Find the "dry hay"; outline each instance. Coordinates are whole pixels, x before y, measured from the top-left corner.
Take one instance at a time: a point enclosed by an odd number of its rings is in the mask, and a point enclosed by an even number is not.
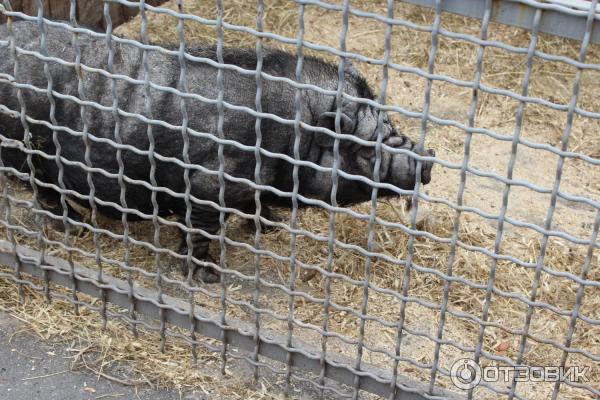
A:
[[[520,337],[505,330],[521,330],[527,308],[521,300],[493,295],[488,319],[506,329],[488,327],[485,332],[484,350],[516,359]],[[534,61],[529,95],[566,105],[569,101],[576,70],[561,62]],[[491,86],[519,92],[526,65],[526,57],[487,47],[482,81]],[[174,388],[183,383],[193,387],[204,378],[181,365],[189,363],[189,351],[171,351],[160,355],[155,334],[148,334],[147,354],[127,361],[141,370],[163,359],[173,364],[172,368],[160,368],[160,373],[176,371],[179,380],[162,375],[156,384]],[[521,136],[531,141],[559,147],[567,115],[549,108],[527,104]],[[478,46],[460,40],[440,39],[435,72],[463,80],[473,80]],[[513,135],[518,101],[481,92],[475,124],[505,135]],[[513,177],[552,188],[558,158],[550,153],[520,145]],[[426,70],[431,35],[395,26],[392,36],[392,61]],[[386,25],[374,20],[351,17],[347,43],[348,50],[373,58],[382,58]],[[432,114],[466,123],[472,92],[446,83],[435,82],[432,87]],[[470,166],[504,175],[510,155],[510,142],[501,142],[482,135],[473,135]],[[512,186],[507,214],[511,218],[543,226],[551,196]],[[600,171],[580,160],[566,160],[561,191],[600,200]],[[339,41],[340,13],[307,6],[305,15],[305,40],[337,47]],[[387,102],[418,112],[422,108],[425,79],[391,70]],[[588,240],[591,234],[594,210],[581,204],[559,200],[552,227]],[[532,230],[505,224],[501,252],[527,262],[537,262],[543,236]],[[496,215],[501,207],[503,185],[499,181],[469,175],[464,196],[464,204]],[[546,251],[545,266],[556,271],[580,275],[587,248],[553,237]],[[429,123],[426,146],[434,148],[439,158],[462,163],[465,132]],[[542,273],[537,299],[563,310],[573,310],[578,286],[574,281]],[[492,259],[479,252],[457,248],[452,274],[478,284],[488,284]],[[528,299],[535,272],[507,261],[498,261],[494,287]],[[297,9],[291,2],[279,0],[265,2],[265,30],[294,38],[297,34]],[[493,251],[497,228],[495,222],[464,212],[460,221],[459,240]],[[568,149],[596,157],[600,156],[599,121],[575,116]],[[414,263],[446,274],[451,246],[420,237],[414,243]],[[570,319],[537,307],[531,322],[530,334],[563,343]],[[441,204],[419,204],[424,212],[418,228],[448,239],[452,234],[454,211]],[[481,316],[486,292],[457,282],[449,286],[449,309]],[[411,271],[408,295],[439,305],[443,297],[444,281],[433,273]],[[398,229],[377,226],[375,250],[396,259],[407,259],[408,236]],[[441,313],[409,301],[406,308],[406,328],[435,337]],[[435,167],[433,182],[423,190],[430,195],[455,203],[460,175],[454,170]],[[474,348],[480,328],[475,322],[447,315],[443,338]],[[373,259],[371,283],[397,292],[402,291],[404,267]],[[336,215],[336,239],[366,248],[367,223],[343,214]],[[148,30],[153,43],[177,43],[176,19],[163,14],[148,13]],[[368,314],[393,323],[398,319],[400,303],[395,297],[371,290],[369,292]],[[365,259],[358,252],[335,248],[333,271],[364,280]],[[557,365],[562,355],[561,350],[531,339],[527,341],[524,363],[532,365]],[[339,280],[331,280],[331,295],[334,303],[360,311],[364,289]],[[402,354],[422,364],[432,363],[434,342],[410,333],[403,339]],[[365,344],[393,352],[397,332],[372,320],[365,324]],[[225,20],[236,25],[255,26],[255,1],[225,1]],[[572,346],[595,354],[600,354],[600,328],[578,321]],[[298,227],[327,237],[329,215],[323,209],[309,208],[299,211]],[[600,112],[600,98],[593,92],[599,85],[598,72],[584,71],[578,106],[586,110]],[[300,236],[297,244],[300,261],[325,266],[327,260],[327,244]],[[490,24],[489,39],[527,48],[530,38],[529,32],[496,24]],[[576,59],[580,43],[544,35],[539,38],[538,50]],[[356,338],[361,320],[345,311],[330,310],[329,329]],[[409,218],[403,200],[383,201],[378,205],[377,216],[388,221],[409,224]],[[289,279],[289,265],[263,256],[260,270],[266,280],[285,285]],[[290,234],[282,230],[264,233],[260,246],[283,256],[290,255]],[[262,288],[260,303],[280,315],[287,315],[288,299],[279,289]],[[296,318],[320,327],[323,324],[322,306],[296,298]],[[248,275],[254,275],[254,256],[239,248],[227,247],[228,264]],[[394,16],[427,25],[433,21],[433,12],[401,3],[395,4]],[[442,25],[452,31],[479,35],[480,21],[443,14]],[[189,42],[215,43],[216,28],[186,21],[186,39]],[[253,244],[253,227],[234,217],[228,225],[227,235],[235,240]],[[600,319],[600,296],[597,291],[587,287],[580,312],[590,318]],[[553,385],[519,383],[519,395],[533,399],[547,398]],[[132,247],[131,264],[153,272],[154,259],[151,252],[138,246]],[[297,289],[322,299],[326,281],[318,274],[308,282],[298,282]],[[252,284],[232,281],[228,289],[229,298],[252,302]],[[211,2],[186,2],[184,11],[207,18],[216,18],[216,10]],[[124,252],[120,242],[100,236],[102,255],[122,261]],[[569,355],[568,364],[591,367],[589,378],[599,388],[600,368],[582,355]],[[375,89],[381,87],[381,67],[354,62]],[[256,40],[249,34],[225,31],[224,42],[228,45],[254,46]],[[441,346],[440,364],[448,369],[454,360],[470,355],[448,345]],[[396,116],[393,117],[400,130],[416,139],[420,132],[420,121]],[[3,290],[12,310],[22,310],[22,315],[34,315],[42,300],[34,295],[30,308],[14,308],[14,290]],[[385,15],[385,2],[358,0],[351,3],[357,8]],[[152,243],[152,226],[148,223],[132,224],[132,236]],[[125,348],[135,340],[113,324],[106,334]],[[402,362],[399,369],[407,375],[428,381],[429,371]],[[139,17],[117,29],[117,34],[137,38],[140,31]],[[162,228],[162,245],[175,250],[179,235],[172,228]],[[389,359],[377,352],[365,351],[364,361],[390,369]],[[356,349],[335,339],[329,339],[328,349],[354,357]],[[91,233],[82,233],[72,243],[91,252],[95,251]],[[263,314],[262,325],[266,329],[285,331],[288,325]],[[561,385],[561,398],[589,398],[589,393]],[[294,333],[305,341],[318,344],[321,338],[314,331],[296,328]],[[208,309],[221,310],[218,299],[197,295],[196,301]],[[251,320],[252,314],[245,308],[229,305],[228,315]],[[587,279],[599,281],[598,255],[594,255]],[[590,46],[587,61],[600,63],[599,46]],[[99,220],[103,228],[123,232],[120,222]],[[266,44],[294,52],[296,48],[267,39]],[[75,255],[76,261],[88,266],[95,266],[93,259]],[[125,278],[124,273],[114,266],[105,265],[107,272]],[[228,394],[242,396],[248,387],[232,387]],[[86,341],[101,343],[101,333],[87,334]],[[60,241],[61,234],[49,228],[45,234]],[[354,210],[368,215],[368,204],[357,205]],[[62,335],[78,337],[76,325]],[[151,286],[155,283],[137,273],[135,277]],[[480,398],[494,398],[489,391],[479,391]],[[278,215],[289,219],[289,211],[277,209]],[[331,54],[308,52],[333,61]],[[447,379],[439,378],[441,386],[452,387]],[[180,287],[167,290],[184,295]],[[72,322],[87,324],[85,316]],[[47,317],[46,324],[59,324]],[[167,272],[176,279],[177,271]],[[98,314],[86,314],[93,320]]]
[[[24,304],[18,301],[17,287],[10,281],[0,278],[0,310],[7,312],[23,324],[10,336],[28,335],[37,340],[44,340],[65,348],[71,358],[71,370],[92,373],[97,376],[127,386],[146,386],[176,390],[183,396],[192,392],[208,396],[212,399],[234,399],[238,398],[259,399],[275,399],[272,380],[262,378],[257,385],[248,386],[248,380],[239,376],[231,365],[226,370],[226,376],[220,375],[220,353],[201,351],[197,363],[192,359],[191,346],[181,339],[168,337],[165,343],[164,353],[160,351],[158,333],[144,329],[138,329],[136,338],[129,326],[119,320],[111,319],[104,325],[99,313],[88,307],[79,307],[79,315],[74,314],[73,305],[66,300],[53,298],[52,303],[47,303],[43,293],[25,285],[24,289],[27,300]],[[100,301],[79,294],[79,300],[96,307],[100,307]],[[50,291],[54,294],[65,294],[64,288],[52,285]],[[184,332],[169,329],[168,334],[182,336]],[[109,307],[109,311],[122,312],[114,307]],[[205,341],[214,346],[214,341]]]

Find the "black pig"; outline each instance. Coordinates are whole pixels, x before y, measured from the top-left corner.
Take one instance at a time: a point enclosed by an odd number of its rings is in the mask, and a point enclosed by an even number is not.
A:
[[[0,40],[6,41],[0,49],[0,104],[6,109],[0,110],[1,158],[4,165],[28,172],[25,153],[10,144],[23,140],[25,131],[18,114],[21,110],[16,88],[9,80],[37,87],[39,91],[24,87],[22,93],[26,115],[35,120],[28,123],[33,148],[51,155],[57,153],[52,130],[38,121],[48,121],[81,133],[87,125],[88,132],[96,138],[115,140],[116,119],[122,143],[143,150],[149,150],[148,125],[139,115],[180,127],[182,123],[181,97],[166,91],[150,88],[151,116],[145,112],[145,89],[144,84],[115,79],[118,108],[125,113],[135,113],[138,117],[121,113],[117,119],[108,107],[112,107],[111,78],[96,72],[81,70],[79,75],[83,82],[84,99],[103,105],[104,111],[88,104],[80,114],[80,105],[71,99],[54,94],[55,112],[52,118],[43,61],[38,57],[22,53],[17,55],[18,65],[15,74],[15,59],[9,47],[10,40],[21,50],[40,52],[40,35],[36,22],[14,22],[10,33],[7,24],[0,26]],[[368,105],[345,100],[342,111],[341,132],[374,142],[379,111]],[[335,96],[324,95],[312,90],[303,90],[301,104],[301,120],[307,124],[334,130],[336,106]],[[262,111],[292,120],[295,116],[294,97],[296,89],[287,83],[263,79]],[[415,184],[416,159],[407,155],[383,152],[379,179],[401,188],[412,189]],[[225,69],[223,73],[224,102],[255,109],[256,77]],[[343,139],[340,143],[340,168],[348,173],[372,178],[375,156],[374,147],[360,145]],[[223,138],[251,146],[256,142],[255,117],[244,111],[224,107],[222,125]],[[180,65],[177,57],[151,49],[147,54],[150,82],[160,86],[179,89]],[[303,129],[299,148],[301,159],[328,167],[333,164],[333,139],[328,135]],[[187,61],[187,82],[190,92],[211,100],[218,99],[217,69],[203,62]],[[264,117],[261,126],[263,136],[261,147],[273,153],[293,155],[294,127]],[[190,98],[185,101],[189,128],[199,132],[217,135],[219,122],[217,105]],[[141,51],[130,45],[113,42],[114,62],[112,73],[143,81],[145,73]],[[282,159],[262,155],[261,183],[289,193],[293,190],[292,164]],[[329,202],[332,185],[331,174],[303,166],[299,170],[299,194]],[[312,57],[305,57],[303,69],[303,81],[329,90],[337,90],[338,66]],[[182,130],[153,123],[152,128],[156,154],[184,161]],[[225,173],[254,181],[255,152],[224,144]],[[189,161],[214,171],[219,169],[218,144],[210,138],[189,134]],[[106,39],[79,34],[80,64],[107,71],[108,49]],[[72,33],[60,27],[46,26],[47,56],[74,63],[76,56]],[[73,65],[62,65],[51,58],[46,64],[53,81],[52,90],[63,95],[79,98],[77,72]],[[156,159],[155,181],[158,186],[179,193],[185,193],[184,169],[172,161]],[[297,59],[286,52],[265,49],[262,69],[266,74],[294,79]],[[217,176],[190,169],[191,196],[219,203],[219,181]],[[226,180],[225,193],[226,206],[252,213],[254,209],[254,190],[246,184]],[[151,182],[149,156],[124,148],[122,154],[125,175],[133,180]],[[92,138],[90,156],[92,166],[114,173],[119,171],[115,146]],[[340,177],[337,198],[339,204],[347,205],[371,199],[371,187],[361,182]],[[85,164],[85,146],[82,136],[55,130],[63,158]],[[210,205],[192,202],[192,225],[213,234],[219,231],[219,211]],[[151,191],[139,183],[131,182],[125,184],[127,207],[152,215]],[[120,188],[116,178],[92,172],[96,198],[120,205]],[[374,96],[364,78],[350,65],[345,72],[344,92],[352,96],[373,100]],[[66,188],[85,195],[90,193],[86,171],[80,166],[63,163]],[[184,224],[186,207],[183,199],[157,191],[158,215],[176,214]],[[59,170],[54,159],[33,155],[36,178],[59,186]],[[251,70],[256,68],[257,59],[254,51],[241,49],[224,49],[223,62]],[[405,136],[399,135],[384,114],[381,129],[384,142],[393,147],[414,150],[415,144]],[[41,200],[54,212],[61,214],[59,193],[51,188],[40,187]],[[193,234],[193,256],[207,261],[209,239],[199,234]],[[216,48],[211,47],[191,47],[186,50],[194,56],[217,60]],[[209,267],[197,267],[203,282],[217,282],[219,274]],[[120,218],[121,212],[114,207],[98,205],[98,210],[107,217]],[[430,181],[432,162],[423,162],[421,181],[425,184]],[[261,196],[265,204],[285,201],[264,191]],[[87,201],[73,196],[72,200],[87,206]],[[393,195],[391,191],[379,190],[380,196]],[[68,209],[69,217],[77,219],[76,211]],[[129,220],[140,219],[137,215],[128,212]],[[434,155],[433,151],[429,150],[421,154]],[[185,241],[180,251],[187,252]]]

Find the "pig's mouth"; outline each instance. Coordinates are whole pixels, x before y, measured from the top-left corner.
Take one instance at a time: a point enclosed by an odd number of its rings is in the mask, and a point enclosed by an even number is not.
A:
[[[388,181],[401,189],[409,190],[414,188],[415,184],[418,160],[410,155],[402,154],[392,154],[388,174]],[[415,143],[406,137],[402,136],[393,136],[384,141],[389,147],[400,148],[413,151],[422,156],[435,157],[435,153],[431,148],[423,151],[417,152],[415,148]],[[430,183],[432,176],[432,172],[433,162],[428,160],[421,160],[421,183],[426,184]]]

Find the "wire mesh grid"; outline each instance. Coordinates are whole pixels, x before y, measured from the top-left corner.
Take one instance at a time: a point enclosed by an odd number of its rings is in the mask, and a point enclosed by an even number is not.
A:
[[[225,374],[232,359],[241,359],[252,365],[255,381],[265,369],[281,378],[284,393],[292,393],[298,384],[314,389],[320,396],[358,398],[368,391],[387,398],[450,398],[452,363],[463,356],[481,365],[534,366],[539,359],[531,355],[531,344],[558,352],[553,365],[592,364],[591,378],[583,382],[564,380],[549,383],[544,396],[556,399],[565,391],[586,398],[600,395],[597,385],[598,343],[585,344],[576,334],[578,330],[592,336],[600,323],[599,314],[580,312],[586,301],[593,305],[598,295],[597,256],[600,202],[591,195],[574,194],[560,187],[566,162],[575,160],[590,171],[600,166],[600,157],[569,146],[577,120],[598,121],[600,112],[580,101],[583,73],[600,71],[600,64],[585,62],[594,30],[595,13],[534,1],[517,1],[535,12],[526,48],[488,39],[495,3],[485,0],[478,35],[451,31],[443,25],[444,0],[436,0],[430,26],[395,16],[396,3],[387,0],[384,15],[355,8],[346,0],[338,4],[309,0],[295,1],[295,38],[265,30],[265,2],[256,1],[254,27],[228,22],[223,1],[215,0],[215,19],[186,12],[183,0],[168,8],[123,0],[104,1],[104,33],[78,26],[75,0],[70,1],[70,21],[54,21],[44,17],[44,3],[38,0],[36,17],[13,10],[6,0],[1,11],[8,17],[1,44],[9,64],[3,64],[1,113],[6,121],[0,139],[4,225],[12,268],[1,271],[0,276],[15,283],[22,301],[27,287],[44,293],[48,301],[55,298],[96,310],[105,325],[115,318],[128,322],[135,337],[139,328],[157,332],[163,352],[169,337],[189,343],[195,362],[207,351],[219,353],[219,370]],[[540,27],[548,10],[581,17],[586,26],[576,58],[539,50]],[[536,61],[559,62],[575,70],[566,102],[543,98],[529,93]],[[524,57],[519,92],[484,83],[486,53],[496,50]],[[436,72],[438,52],[448,39],[465,42],[476,48],[471,81]],[[377,21],[385,26],[383,57],[375,58],[347,48],[350,19]],[[539,107],[564,114],[561,139],[552,145],[524,137],[527,108]],[[393,60],[393,32],[400,28],[428,35],[424,69]],[[336,47],[306,40],[306,8],[336,12],[341,21]],[[517,104],[509,134],[476,123],[485,96],[499,96]],[[434,115],[436,84],[462,89],[469,95],[467,122]],[[556,157],[550,187],[517,177],[518,151],[525,148],[540,157]],[[424,80],[422,99],[416,111],[388,101],[390,72]],[[502,173],[472,165],[473,141],[481,137],[511,146]],[[459,163],[424,151],[433,126],[458,130],[463,137]],[[510,201],[515,188],[547,196],[546,216],[536,223],[511,216]],[[483,380],[464,395],[533,399],[533,389],[514,375],[502,383]],[[482,178],[501,186],[497,212],[487,211],[466,202],[469,181]],[[454,198],[427,194],[420,184],[431,165],[460,176]],[[554,220],[558,205],[569,202],[590,210],[586,238],[569,232]],[[115,36],[109,7],[114,3],[139,9],[139,31],[136,39]],[[381,70],[377,99],[347,89],[355,70],[350,61]],[[387,114],[417,121],[417,140],[407,148],[390,144]],[[540,235],[533,256],[526,259],[502,248],[509,230],[525,229]],[[366,138],[345,129],[347,103],[373,110],[375,129]],[[149,40],[149,16],[166,15],[175,29],[178,46],[162,46]],[[411,160],[413,184],[403,188],[380,173],[391,156]],[[563,268],[548,259],[555,239],[584,251],[576,270]],[[468,214],[494,223],[489,245],[474,243],[460,230]],[[186,41],[186,23],[211,27],[216,43],[213,53],[198,49]],[[306,101],[313,96],[330,98],[332,124],[325,127],[306,117]],[[410,210],[403,220],[381,216],[381,193],[405,196]],[[441,235],[418,218],[426,205],[446,207],[450,230]],[[292,64],[265,67],[266,41],[284,44],[294,51]],[[315,65],[307,50],[336,60],[330,83],[318,85],[311,78]],[[225,41],[228,32],[242,33],[254,38],[254,54],[229,52]],[[555,304],[546,294],[549,280],[574,288],[568,309]],[[348,172],[348,146],[370,153],[369,173]],[[527,271],[524,291],[498,285],[496,276],[507,269]],[[457,261],[464,253],[484,257],[483,278],[466,276]],[[328,143],[329,164],[306,156],[306,136]],[[493,316],[501,298],[514,305],[520,325],[514,327]],[[458,286],[477,293],[478,312],[467,312],[451,291]],[[396,231],[405,238],[401,254],[381,249],[382,232]],[[325,211],[319,230],[308,228],[300,220],[303,205]],[[423,242],[446,248],[440,265],[433,266],[417,251]],[[291,211],[288,221],[279,221],[269,213],[267,197],[283,199]],[[229,215],[253,223],[252,240],[240,239],[230,227]],[[204,93],[195,90],[198,64],[211,68],[211,89]],[[339,239],[345,223],[361,221],[363,241]],[[558,335],[545,335],[538,320],[549,314],[563,321]],[[277,126],[286,127],[290,140],[285,152],[271,150]],[[231,115],[243,115],[236,124],[253,133],[250,141],[231,139]],[[316,263],[302,253],[305,240],[321,244],[325,254]],[[198,128],[195,106],[210,105],[211,130]],[[227,89],[238,79],[253,101],[239,104]],[[28,200],[15,195],[8,176],[28,184],[33,194]],[[208,142],[214,163],[203,163],[189,154]],[[514,339],[509,353],[490,343],[490,333]],[[348,207],[348,184],[353,194],[368,188],[362,207]],[[277,161],[289,175],[276,181],[263,171]],[[457,320],[469,327],[471,338],[461,338],[447,328]],[[419,294],[432,286],[419,287],[423,275],[437,282],[436,298]],[[314,176],[324,176],[321,198],[305,188]],[[35,221],[26,227],[13,214],[16,209],[28,209]],[[265,245],[266,228],[276,228],[280,248]],[[359,260],[360,272],[345,270],[343,253]],[[169,245],[174,231],[183,232],[184,244],[179,252]],[[131,217],[151,223],[150,233],[141,237]],[[80,220],[74,212],[74,201],[90,209],[88,219]],[[178,190],[164,178],[168,169],[181,175]],[[207,252],[209,240],[216,242],[216,258],[195,256]],[[277,113],[272,103],[290,101],[288,114]],[[63,225],[62,238],[48,233],[49,223]],[[165,211],[166,198],[177,199],[183,208]],[[393,284],[380,279],[382,264],[394,275]],[[123,73],[123,64],[136,53],[136,68]],[[181,154],[164,153],[172,140],[180,144]],[[89,55],[90,42],[100,43],[105,53]],[[22,42],[23,20],[35,41]],[[101,221],[106,212],[121,221],[119,226]],[[170,259],[184,264],[184,275],[171,269]],[[132,137],[128,131],[142,125],[145,137]],[[353,333],[344,332],[344,318],[355,321]],[[214,284],[204,284],[193,273],[197,268]],[[70,286],[69,291],[51,288],[56,279]],[[198,184],[218,189],[207,195],[196,189]],[[76,78],[65,93],[64,75]],[[63,113],[75,110],[79,113],[68,122]],[[53,208],[41,203],[52,192]],[[84,153],[72,158],[68,145]],[[247,349],[247,354],[230,349],[230,344]],[[149,262],[133,255],[141,248]],[[370,337],[386,336],[385,346]],[[232,156],[245,160],[232,168]],[[33,64],[42,75],[30,77]],[[112,158],[109,164],[98,163],[99,157]],[[67,53],[57,53],[57,39]],[[175,104],[178,110],[165,110],[165,104]],[[132,159],[141,163],[141,171],[131,165]],[[143,188],[142,199],[130,194]],[[110,246],[123,250],[112,257]],[[274,356],[273,344],[284,352]],[[10,161],[18,153],[21,165]],[[345,301],[346,291],[357,301]],[[85,183],[74,185],[76,174]],[[272,86],[282,94],[275,100]],[[310,286],[317,275],[321,285]],[[394,311],[382,313],[379,304]],[[420,311],[425,321],[414,321]],[[185,328],[181,333],[169,324]],[[101,299],[93,303],[86,295]]]

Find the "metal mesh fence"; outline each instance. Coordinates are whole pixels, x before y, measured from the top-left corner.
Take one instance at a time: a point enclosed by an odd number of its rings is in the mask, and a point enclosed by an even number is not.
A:
[[[219,367],[224,374],[234,359],[251,364],[255,381],[265,372],[279,377],[283,392],[294,394],[298,387],[323,397],[451,398],[484,396],[514,398],[600,397],[598,287],[600,206],[597,187],[564,186],[563,175],[567,162],[593,181],[600,165],[599,153],[571,146],[576,125],[600,121],[600,109],[580,98],[585,74],[600,72],[600,64],[585,61],[596,37],[597,0],[578,8],[569,2],[506,1],[454,2],[447,0],[423,2],[435,9],[424,25],[394,14],[399,4],[389,0],[373,13],[350,4],[301,0],[285,5],[293,11],[295,38],[266,29],[268,1],[252,3],[256,19],[252,27],[229,22],[224,2],[216,0],[214,17],[188,13],[182,0],[166,8],[122,0],[104,2],[104,33],[77,25],[75,0],[71,0],[70,21],[44,19],[44,3],[40,0],[36,17],[12,10],[10,1],[5,0],[0,79],[0,150],[4,239],[0,277],[14,283],[23,302],[27,287],[58,299],[99,311],[104,325],[114,320],[126,321],[135,336],[140,328],[158,333],[162,350],[170,339],[189,343],[193,360],[202,360],[206,351],[219,354]],[[547,98],[530,93],[538,62],[569,67],[567,97]],[[495,50],[521,60],[516,89],[486,84],[486,57]],[[306,10],[335,13],[341,22],[335,46],[307,40]],[[363,20],[381,24],[382,58],[366,55],[348,46],[349,31]],[[393,31],[417,32],[428,37],[422,68],[395,58]],[[529,17],[512,22],[530,29],[526,47],[487,37],[494,20],[506,21],[513,7],[521,7]],[[447,50],[450,40],[471,46],[472,57],[466,79],[439,72],[439,52]],[[464,359],[513,371],[506,380],[478,378],[476,387],[467,378],[457,389],[455,364]],[[527,136],[527,112],[532,109],[555,113],[561,133],[554,143]],[[514,104],[508,132],[478,123],[480,111],[490,95]],[[389,100],[391,73],[422,81],[422,97],[413,109]],[[139,9],[139,35],[133,39],[113,34],[111,3]],[[465,92],[466,121],[453,115],[436,115],[440,85]],[[508,145],[500,170],[474,165],[474,142],[483,140],[491,154],[495,146]],[[585,379],[533,379],[530,370],[546,366],[587,368]],[[150,38],[151,16],[168,17],[179,45],[156,45]],[[481,18],[476,34],[454,31],[444,24],[445,9]],[[578,39],[575,53],[559,54],[540,46],[542,31]],[[447,151],[427,152],[426,143],[443,129],[459,132],[459,147]],[[216,46],[199,48],[186,39],[187,24],[209,27]],[[456,174],[452,192],[430,194],[423,188],[434,163],[432,187],[443,173]],[[537,195],[545,197],[544,217],[534,221],[514,216],[513,208],[526,209]],[[470,204],[473,186],[495,184],[497,195],[486,199],[492,209]],[[549,185],[521,176],[519,151],[534,155],[527,168],[550,178]],[[586,213],[574,215],[577,230],[565,228],[555,214],[564,203]],[[252,50],[230,50],[225,38],[232,32],[247,35],[255,42]],[[371,96],[357,70],[364,64],[377,70],[377,96]],[[416,121],[412,142],[391,127],[400,120]],[[582,34],[547,21],[551,18],[576,19]],[[488,230],[469,231],[467,217],[486,222]],[[282,205],[286,218],[277,219],[270,211],[271,204]],[[30,186],[32,196],[17,196],[19,184]],[[251,233],[240,236],[241,220],[251,223]],[[276,43],[286,47],[289,58],[268,47]],[[178,231],[184,236],[179,251],[171,244]],[[398,196],[404,196],[409,211],[399,210]],[[518,252],[506,244],[509,239],[528,251]],[[536,236],[535,243],[520,239],[525,231]],[[78,219],[77,209],[89,208],[88,218]],[[513,369],[528,371],[524,382]],[[144,233],[132,219],[146,221]],[[499,277],[514,276],[513,287]],[[370,118],[372,131],[360,131]],[[526,193],[514,206],[515,192]],[[333,63],[317,61],[313,56],[329,58]],[[23,224],[22,211],[32,217]],[[476,265],[466,271],[469,257]],[[105,214],[119,222],[106,222]]]

